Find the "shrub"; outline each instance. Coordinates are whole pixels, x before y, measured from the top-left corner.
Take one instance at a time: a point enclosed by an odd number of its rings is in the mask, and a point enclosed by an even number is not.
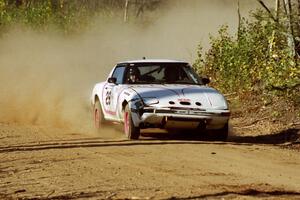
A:
[[[225,25],[221,27],[216,37],[210,37],[210,48],[204,55],[200,44],[197,49],[198,55],[193,65],[199,73],[209,75],[213,80],[212,84],[223,92],[228,93],[236,92],[240,94],[251,92],[258,94],[266,93],[274,95],[282,95],[296,102],[300,101],[299,91],[300,81],[300,71],[299,58],[293,56],[287,43],[285,30],[283,25],[275,23],[261,11],[256,11],[253,16],[252,21],[242,20],[238,33],[232,37],[228,32],[228,27]]]

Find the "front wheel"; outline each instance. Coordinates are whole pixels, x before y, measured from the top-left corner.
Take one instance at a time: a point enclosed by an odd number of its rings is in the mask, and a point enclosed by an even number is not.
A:
[[[126,105],[124,112],[124,131],[127,138],[132,140],[137,139],[139,138],[140,134],[140,129],[139,127],[135,127],[132,119],[132,115],[131,111],[129,107],[129,105]]]
[[[95,103],[94,108],[94,120],[95,128],[98,130],[105,124],[106,120],[105,121],[104,116],[101,105],[98,99]]]
[[[216,130],[214,132],[215,135],[214,136],[215,139],[219,141],[226,141],[228,137],[229,133],[229,126],[227,122],[224,127],[222,129]]]

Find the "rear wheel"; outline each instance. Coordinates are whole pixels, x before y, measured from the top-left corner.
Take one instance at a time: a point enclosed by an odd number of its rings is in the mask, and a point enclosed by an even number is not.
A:
[[[134,126],[132,118],[132,114],[129,108],[129,105],[126,105],[124,112],[124,130],[125,134],[128,139],[138,139],[140,135],[140,128]]]
[[[94,121],[95,127],[96,129],[100,129],[105,124],[106,120],[105,121],[104,116],[101,105],[98,99],[95,103],[94,108]]]

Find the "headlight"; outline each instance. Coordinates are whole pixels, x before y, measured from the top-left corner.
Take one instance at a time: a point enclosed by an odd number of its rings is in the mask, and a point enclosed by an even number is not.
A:
[[[144,106],[143,105],[142,101],[139,100],[135,102],[135,105],[138,110],[140,108]]]
[[[152,105],[160,103],[158,102],[160,101],[156,98],[143,98],[144,103],[147,105]]]

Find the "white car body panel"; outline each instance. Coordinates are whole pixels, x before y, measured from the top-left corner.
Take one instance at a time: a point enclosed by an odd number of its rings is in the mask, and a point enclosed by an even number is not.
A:
[[[125,104],[129,104],[129,106],[132,111],[132,118],[133,122],[136,127],[148,127],[148,125],[156,125],[165,128],[179,128],[176,126],[187,128],[195,128],[200,123],[196,120],[205,120],[207,123],[206,129],[220,129],[228,122],[230,113],[226,99],[220,92],[210,87],[202,85],[176,84],[120,84],[108,83],[108,80],[107,80],[95,85],[92,93],[91,100],[92,106],[94,105],[97,98],[99,99],[105,119],[110,121],[123,122],[123,113]],[[127,61],[121,63],[153,63],[157,62],[162,63],[164,62],[169,63],[181,63],[184,61],[164,60],[137,60],[135,61]],[[112,76],[114,68],[109,75],[108,78]],[[176,119],[176,123],[175,121],[167,119]]]

